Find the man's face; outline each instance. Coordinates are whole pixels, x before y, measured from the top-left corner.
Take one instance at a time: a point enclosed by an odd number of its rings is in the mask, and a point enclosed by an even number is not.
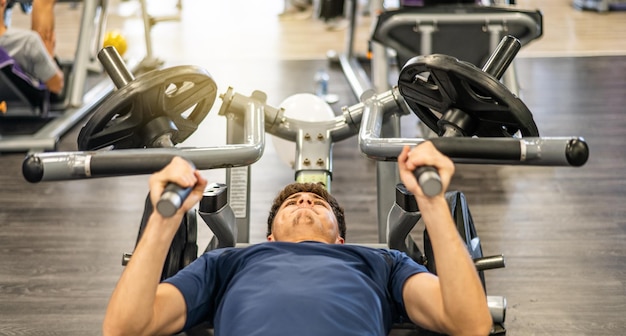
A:
[[[268,236],[268,240],[274,241],[298,242],[307,240],[318,241],[329,243],[339,243],[343,244],[344,240],[339,235],[338,223],[330,205],[322,198],[316,194],[307,192],[299,192],[290,196],[282,203],[274,219],[272,227],[272,234]]]

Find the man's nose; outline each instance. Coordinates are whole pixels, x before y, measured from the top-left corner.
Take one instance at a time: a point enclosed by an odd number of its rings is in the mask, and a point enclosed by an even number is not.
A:
[[[297,204],[300,206],[311,206],[313,205],[313,201],[311,197],[307,195],[303,195],[298,199]]]

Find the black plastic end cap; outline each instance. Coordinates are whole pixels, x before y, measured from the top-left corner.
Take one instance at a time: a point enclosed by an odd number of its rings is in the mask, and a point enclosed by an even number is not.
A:
[[[29,182],[34,183],[40,182],[42,180],[44,171],[42,162],[40,158],[34,155],[28,155],[24,160],[22,166],[22,170],[24,178]]]
[[[569,141],[566,147],[566,157],[569,164],[576,167],[579,167],[583,165],[587,162],[589,155],[589,149],[587,143],[581,138],[576,138]]]
[[[226,184],[218,183],[213,183],[208,185],[199,204],[199,212],[206,213],[215,213],[221,209],[228,204],[228,195],[227,190],[228,188]]]
[[[396,198],[395,202],[406,212],[415,212],[419,211],[419,209],[414,195],[401,183],[396,185]]]

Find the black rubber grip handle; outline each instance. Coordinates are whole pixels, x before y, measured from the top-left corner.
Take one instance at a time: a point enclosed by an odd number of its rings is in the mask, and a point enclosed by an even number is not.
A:
[[[191,192],[194,187],[188,187],[184,188],[175,183],[171,182],[166,185],[166,186],[159,200],[156,205],[156,209],[162,216],[167,218],[173,216],[178,210],[182,205]],[[195,167],[190,161],[191,165]]]
[[[174,215],[179,208],[180,208],[184,201],[189,195],[193,187],[184,188],[174,183],[169,183],[164,190],[159,200],[156,205],[157,211],[164,217],[170,217]]]
[[[437,195],[441,193],[443,188],[440,176],[435,168],[431,166],[423,166],[418,168],[414,171],[414,175],[423,192],[427,196],[432,197]]]

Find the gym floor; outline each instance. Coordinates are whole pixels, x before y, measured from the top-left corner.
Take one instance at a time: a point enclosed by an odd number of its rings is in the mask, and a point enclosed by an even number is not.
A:
[[[626,12],[599,13],[574,9],[568,1],[526,1],[517,1],[519,8],[540,9],[544,15],[544,36],[523,49],[516,60],[523,99],[533,113],[542,136],[582,136],[589,142],[591,156],[587,164],[582,168],[459,165],[451,188],[465,192],[486,255],[505,254],[507,268],[486,272],[488,294],[505,296],[508,301],[506,324],[508,335],[624,335],[626,328],[626,209],[626,159],[624,151],[626,128]],[[33,184],[24,181],[20,171],[24,154],[1,154],[0,165],[0,335],[98,335],[108,298],[123,268],[120,263],[122,254],[133,250],[147,190],[147,176],[139,176]],[[155,56],[165,61],[165,66],[188,64],[203,66],[214,76],[221,94],[231,85],[236,92],[248,95],[254,90],[266,91],[269,104],[276,106],[292,93],[312,92],[314,71],[325,66],[330,74],[330,91],[341,97],[334,110],[356,102],[340,70],[325,59],[327,50],[343,51],[345,31],[329,31],[317,20],[278,20],[283,7],[283,0],[264,1],[262,9],[252,0],[221,1],[187,0],[183,2],[181,22],[159,22],[152,31]],[[359,153],[355,138],[335,144],[333,192],[346,208],[349,242],[358,243],[376,242],[376,222],[375,164]],[[293,179],[293,172],[279,160],[269,138],[262,158],[252,166],[251,242],[263,241],[266,212],[275,193]],[[145,51],[138,1],[112,2],[108,10],[108,27],[122,30],[129,42],[128,59],[142,58]],[[62,2],[57,5],[58,56],[72,59],[80,10]],[[224,119],[216,114],[222,102],[219,98],[210,114],[183,146],[209,146],[225,143]],[[175,0],[151,2],[149,10],[153,16],[175,12]],[[75,150],[78,131],[83,122],[61,139],[58,150]],[[369,18],[363,17],[359,22],[356,51],[365,47]],[[403,125],[404,136],[420,136],[411,115]],[[224,182],[224,170],[204,171],[209,181]],[[13,25],[28,27],[28,18],[15,11]],[[201,248],[210,236],[204,228],[199,239]]]

